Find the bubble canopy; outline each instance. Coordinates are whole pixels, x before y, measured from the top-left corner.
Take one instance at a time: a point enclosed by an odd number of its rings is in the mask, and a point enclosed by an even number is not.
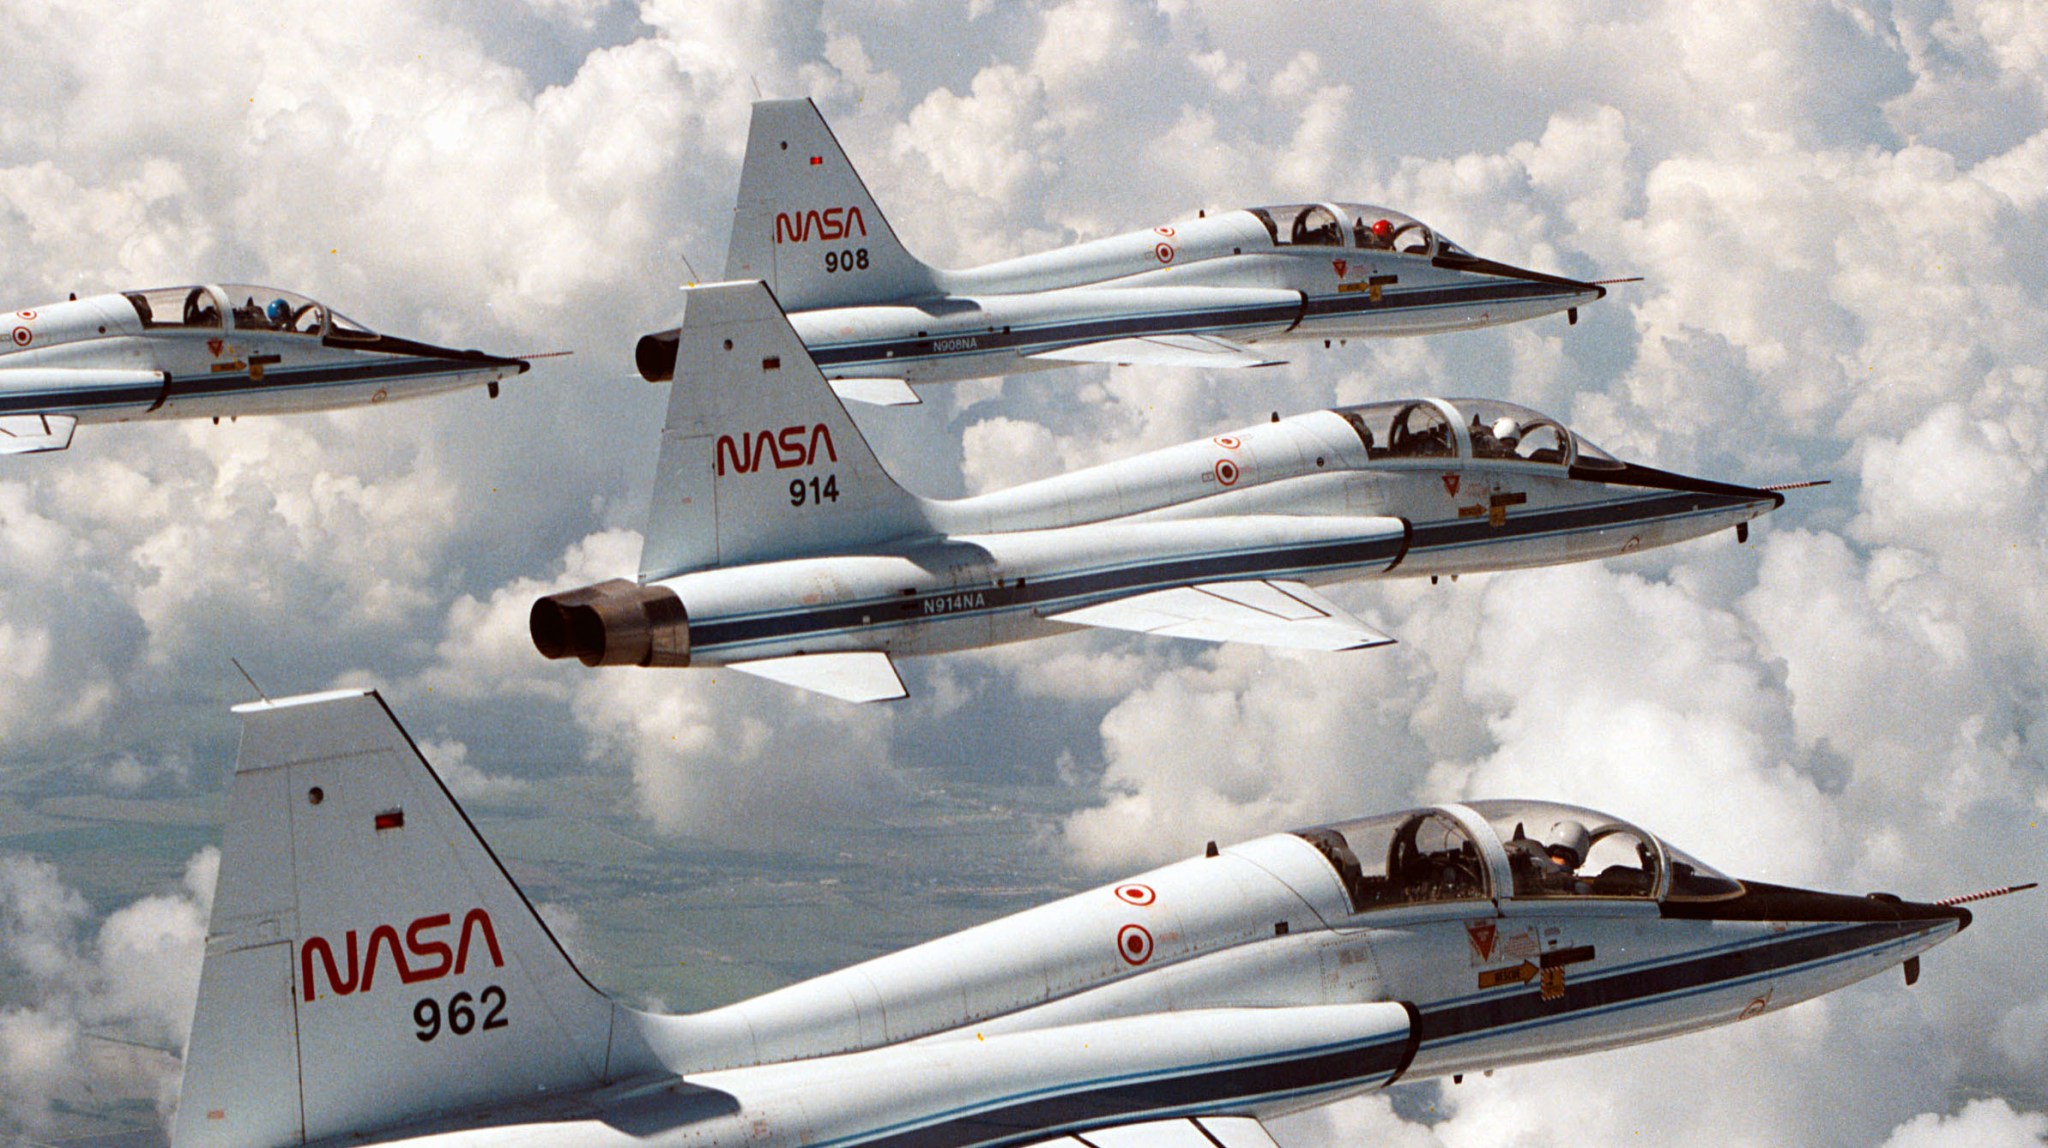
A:
[[[1276,246],[1317,246],[1389,252],[1430,257],[1446,255],[1471,257],[1468,252],[1411,215],[1371,204],[1334,202],[1262,206],[1246,209],[1263,225]]]
[[[147,329],[182,327],[220,330],[228,322],[237,331],[269,331],[284,334],[359,340],[376,339],[375,333],[305,296],[275,288],[243,284],[223,284],[158,288],[123,293]]]
[[[1623,819],[1581,807],[1541,801],[1500,800],[1434,806],[1295,831],[1327,858],[1343,885],[1354,913],[1436,902],[1495,899],[1595,898],[1646,901],[1703,901],[1736,897],[1744,891],[1740,883]]]
[[[1587,439],[1571,431],[1558,420],[1535,410],[1497,399],[1459,398],[1455,399],[1415,399],[1338,408],[1333,410],[1353,426],[1373,460],[1478,459],[1619,470],[1623,464]]]

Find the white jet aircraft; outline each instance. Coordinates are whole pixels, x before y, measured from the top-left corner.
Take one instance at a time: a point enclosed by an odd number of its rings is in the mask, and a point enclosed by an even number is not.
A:
[[[0,345],[0,455],[65,450],[79,423],[275,414],[371,404],[481,385],[495,398],[501,380],[530,369],[525,360],[439,347],[374,332],[312,300],[274,288],[228,284],[151,289],[88,297],[19,311],[0,320],[9,335]]]
[[[1961,900],[1920,904],[1884,894],[1845,896],[1732,879],[1631,823],[1586,809],[1528,800],[1447,804],[1254,839],[705,1013],[661,1016],[613,1002],[582,976],[375,692],[344,692],[247,704],[171,1148],[280,1148],[303,1143],[468,1148],[1273,1148],[1262,1121],[1390,1085],[1611,1048],[1753,1018],[1902,965],[1911,985],[1922,953],[1971,923]]]
[[[1696,479],[1620,462],[1549,417],[1496,400],[1415,400],[1315,411],[984,495],[943,502],[906,492],[882,468],[763,283],[699,287],[690,293],[680,339],[687,370],[673,382],[638,581],[619,579],[539,599],[530,612],[531,635],[542,654],[597,665],[720,665],[859,702],[905,696],[889,656],[967,649],[1089,626],[1330,651],[1392,642],[1320,595],[1309,584],[1357,578],[1438,576],[1588,560],[1669,544],[1732,527],[1745,539],[1749,520],[1782,504],[1781,493]]]
[[[819,366],[847,397],[884,404],[917,402],[909,385],[1092,363],[1252,368],[1276,363],[1274,343],[1443,332],[1503,324],[1563,311],[1576,323],[1578,307],[1605,295],[1605,287],[1482,259],[1400,211],[1356,203],[1310,203],[1223,212],[966,270],[931,268],[904,249],[810,99],[755,103],[724,279],[762,279],[771,285]],[[677,331],[643,338],[636,353],[643,376],[661,382],[675,370]]]

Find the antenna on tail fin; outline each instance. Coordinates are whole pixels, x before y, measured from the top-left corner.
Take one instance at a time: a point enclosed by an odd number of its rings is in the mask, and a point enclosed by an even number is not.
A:
[[[769,284],[784,306],[795,311],[896,301],[935,293],[937,273],[905,250],[813,102],[801,99],[755,102],[736,204],[725,279],[761,279]]]
[[[351,690],[236,705],[245,723],[224,832],[220,870],[172,1139],[173,1148],[271,1148],[386,1127],[428,1114],[594,1084],[659,1068],[631,1017],[585,981],[375,691]]]

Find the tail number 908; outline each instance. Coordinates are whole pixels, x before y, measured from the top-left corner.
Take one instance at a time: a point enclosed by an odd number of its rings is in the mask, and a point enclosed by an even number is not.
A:
[[[869,254],[866,248],[855,249],[829,250],[825,252],[825,268],[828,273],[867,269],[869,265]]]
[[[490,985],[473,999],[468,992],[459,992],[450,997],[445,1008],[445,1029],[451,1035],[462,1036],[478,1030],[487,1030],[508,1027],[508,1021],[503,1015],[506,1005],[506,994],[500,986]],[[432,1042],[444,1029],[444,1008],[436,998],[427,997],[419,1000],[413,1008],[413,1019],[417,1027],[415,1037],[422,1042]],[[478,1009],[486,1010],[479,1019]]]

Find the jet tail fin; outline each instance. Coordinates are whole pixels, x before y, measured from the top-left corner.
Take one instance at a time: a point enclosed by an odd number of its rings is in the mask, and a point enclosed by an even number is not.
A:
[[[935,292],[936,273],[904,249],[811,99],[756,101],[741,176],[724,279],[763,279],[790,311],[897,301]]]
[[[711,284],[689,290],[676,346],[677,358],[639,574],[643,584],[697,569],[825,553],[920,532],[927,527],[923,501],[900,486],[883,468],[763,282]]]
[[[629,1014],[586,982],[376,693],[356,690],[239,705],[245,723],[223,838],[221,866],[172,1138],[173,1148],[270,1148],[385,1127],[434,1112],[533,1097],[536,1092],[585,1086],[657,1068]]]

